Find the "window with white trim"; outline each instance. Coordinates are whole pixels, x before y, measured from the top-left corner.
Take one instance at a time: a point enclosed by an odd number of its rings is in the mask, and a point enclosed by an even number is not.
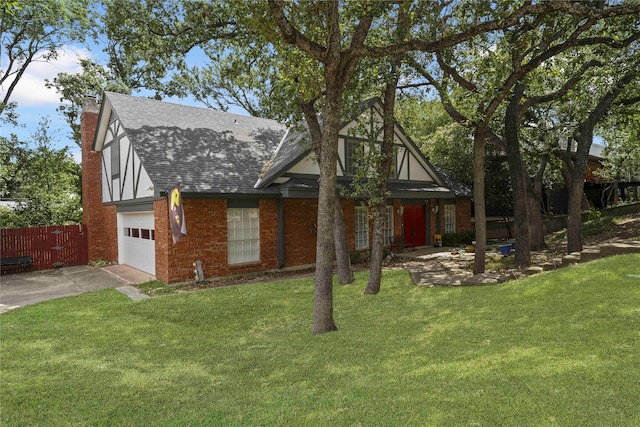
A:
[[[391,245],[392,243],[394,232],[394,221],[393,206],[386,206],[386,212],[385,221],[383,227],[383,233],[384,231],[383,237],[384,245]]]
[[[236,264],[259,261],[260,253],[259,248],[260,244],[259,237],[259,208],[227,208],[227,215],[228,251],[228,264]]]
[[[456,226],[455,203],[446,203],[444,206],[444,234],[450,234],[455,233]]]
[[[355,207],[355,249],[365,249],[369,247],[369,222],[368,211],[366,207]]]

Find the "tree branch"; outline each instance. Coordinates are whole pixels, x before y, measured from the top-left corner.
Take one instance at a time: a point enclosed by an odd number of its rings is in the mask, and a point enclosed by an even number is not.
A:
[[[321,62],[326,63],[326,56],[327,48],[309,39],[305,36],[296,28],[292,24],[285,16],[284,9],[285,2],[282,0],[269,0],[268,2],[272,17],[280,30],[283,40],[287,43],[297,46],[316,60]]]

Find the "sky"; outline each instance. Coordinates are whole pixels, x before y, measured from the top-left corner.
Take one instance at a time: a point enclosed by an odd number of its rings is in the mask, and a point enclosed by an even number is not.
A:
[[[59,57],[51,62],[35,62],[30,65],[18,83],[12,95],[11,101],[17,101],[20,127],[15,127],[5,123],[0,124],[0,135],[7,137],[14,132],[24,142],[35,132],[42,117],[47,116],[51,121],[49,132],[55,146],[59,148],[68,146],[75,159],[79,162],[81,157],[80,149],[73,141],[71,137],[71,130],[61,113],[57,112],[56,108],[60,106],[60,96],[55,89],[49,89],[45,87],[45,79],[52,81],[60,72],[73,73],[81,72],[78,58],[86,58],[92,55],[87,47],[67,45],[61,49]],[[0,58],[0,68],[5,68],[7,60],[4,56]],[[7,84],[0,87],[0,92],[4,95]]]
[[[16,101],[19,107],[15,110],[19,115],[18,121],[21,126],[17,127],[4,123],[0,123],[0,136],[8,137],[12,133],[17,135],[21,141],[28,141],[32,135],[37,129],[42,117],[47,116],[50,121],[49,134],[55,147],[59,148],[68,147],[75,160],[80,164],[81,158],[81,149],[72,139],[71,131],[62,114],[55,110],[61,105],[60,96],[55,89],[48,89],[45,85],[45,80],[52,81],[61,72],[73,74],[80,73],[82,69],[79,63],[79,58],[91,58],[96,62],[102,65],[106,64],[106,57],[99,46],[66,45],[59,52],[60,54],[56,60],[49,62],[40,61],[32,63],[20,80],[12,95],[11,101]],[[170,99],[171,102],[200,106],[204,106],[191,100]],[[4,69],[7,65],[7,56],[0,56],[0,69]],[[10,82],[6,82],[0,88],[0,95],[3,95]],[[247,114],[243,111],[237,111],[233,113]],[[138,97],[145,94],[133,94]]]

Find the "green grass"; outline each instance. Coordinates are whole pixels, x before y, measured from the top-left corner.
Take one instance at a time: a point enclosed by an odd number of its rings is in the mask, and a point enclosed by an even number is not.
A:
[[[406,271],[385,272],[381,294],[365,296],[366,274],[358,274],[355,285],[334,287],[334,313],[339,332],[312,336],[313,282],[309,279],[213,289],[132,302],[113,289],[21,308],[1,315],[1,424],[6,426],[111,425],[115,426],[254,425],[311,426],[328,425],[399,425],[630,426],[640,425],[640,276],[640,255],[608,258],[497,286],[458,288],[419,288],[412,285]]]

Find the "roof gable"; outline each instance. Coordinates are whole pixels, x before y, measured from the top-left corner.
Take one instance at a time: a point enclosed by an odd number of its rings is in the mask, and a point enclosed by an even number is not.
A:
[[[296,167],[303,162],[313,163],[314,157],[306,125],[302,131],[295,133],[290,132],[280,145],[256,183],[254,188],[265,188],[292,170],[301,169]],[[415,166],[421,167],[424,171],[423,175],[440,186],[444,185],[443,178],[413,142],[398,123],[394,119],[395,125],[395,136],[396,144],[401,143],[411,155]],[[359,108],[358,113],[354,114],[351,120],[342,123],[340,133],[341,138],[348,138],[357,132],[357,124],[368,110],[378,117],[380,122],[382,118],[382,101],[378,98],[372,98],[362,103]]]
[[[164,102],[114,93],[106,91],[94,144],[96,150],[101,150],[101,129],[112,114],[118,118],[146,169],[158,192],[166,191],[180,181],[185,193],[241,193],[254,192],[253,185],[264,165],[270,158],[285,134],[286,128],[275,121]]]

